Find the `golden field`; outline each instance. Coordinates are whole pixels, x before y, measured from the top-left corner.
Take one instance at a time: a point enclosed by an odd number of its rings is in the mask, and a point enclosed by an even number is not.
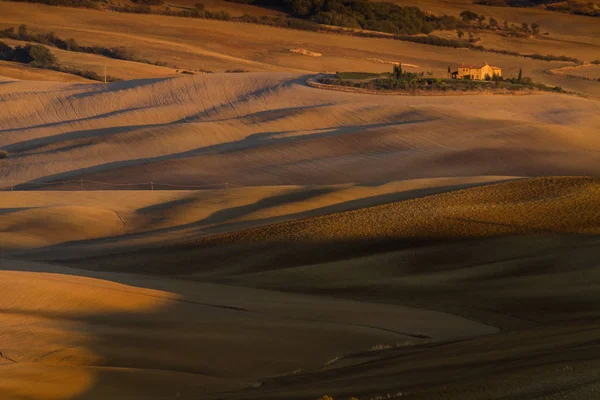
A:
[[[195,399],[316,400],[320,398],[375,400],[595,399],[600,391],[600,308],[600,178],[600,83],[544,73],[550,69],[589,76],[596,66],[546,61],[380,39],[300,31],[232,22],[106,12],[0,1],[0,29],[25,23],[34,34],[51,31],[85,45],[122,46],[149,60],[168,62],[162,67],[51,48],[64,65],[124,78],[109,85],[16,63],[0,62],[0,276],[0,399]],[[445,74],[448,64],[488,62],[499,65],[512,77],[522,68],[526,76],[579,93],[559,94],[440,96],[384,96],[323,90],[307,86],[306,80],[323,71],[388,71],[390,65],[375,60],[412,64],[407,70]],[[595,19],[532,9],[485,7],[463,0],[425,0],[417,5],[432,12],[458,15],[464,8],[516,23],[537,21],[549,35],[534,39],[481,35],[485,47],[576,57],[588,62],[599,57],[600,26]],[[214,0],[205,6],[238,14],[278,15],[278,11]],[[194,1],[180,0],[174,6],[193,6]],[[244,69],[249,73],[223,73],[229,69]],[[24,42],[1,40],[14,46]]]
[[[516,76],[520,67],[526,75],[537,81],[594,96],[600,96],[600,85],[590,85],[577,80],[546,75],[543,71],[573,64],[561,62],[550,62],[484,52],[431,46],[385,39],[364,38],[333,34],[302,31],[243,23],[149,15],[138,15],[80,9],[60,8],[60,12],[54,12],[56,8],[35,4],[1,2],[0,29],[25,23],[32,32],[53,32],[62,37],[73,37],[83,45],[122,46],[135,51],[137,55],[150,60],[167,62],[170,67],[191,70],[208,70],[220,72],[230,69],[257,71],[317,72],[342,70],[359,71],[389,71],[389,65],[373,62],[366,59],[391,60],[416,65],[415,71],[430,71],[445,77],[448,65],[489,63],[501,66],[506,76]],[[519,13],[526,13],[528,22],[538,21],[544,30],[550,31],[551,35],[535,39],[503,38],[497,35],[481,35],[484,47],[521,52],[572,56],[588,62],[597,58],[600,50],[600,32],[594,18],[568,15],[547,11],[494,7],[479,7],[469,4],[468,8],[499,19],[522,23]],[[467,8],[463,1],[431,11],[456,14]],[[323,57],[308,57],[289,52],[295,48],[303,48],[309,51],[323,53]],[[164,75],[148,73],[147,77]],[[45,15],[42,21],[35,15]],[[562,22],[551,24],[555,19]]]

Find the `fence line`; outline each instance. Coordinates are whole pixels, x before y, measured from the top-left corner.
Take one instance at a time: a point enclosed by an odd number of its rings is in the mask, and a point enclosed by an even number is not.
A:
[[[161,190],[169,190],[170,187],[194,190],[209,189],[217,189],[240,188],[244,186],[228,182],[223,182],[211,184],[182,184],[151,181],[132,183],[126,183],[99,181],[83,179],[45,182],[23,181],[0,179],[0,191],[21,191],[50,186],[55,186],[52,190],[58,190],[71,191],[75,189],[61,189],[60,186],[69,185],[78,185],[80,191],[89,190],[110,190],[111,187],[116,190],[130,188],[129,190],[148,190],[152,191],[161,187],[167,187]],[[90,186],[99,185],[107,189],[91,189]],[[4,183],[11,183],[5,186]]]

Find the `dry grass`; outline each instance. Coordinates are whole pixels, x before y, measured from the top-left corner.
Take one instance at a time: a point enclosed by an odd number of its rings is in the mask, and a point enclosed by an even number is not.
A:
[[[577,387],[583,399],[596,389],[582,384],[586,379],[597,382],[594,358],[599,277],[595,263],[598,253],[600,182],[593,178],[543,178],[507,182],[227,234],[165,247],[103,257],[77,256],[76,247],[86,250],[110,248],[101,238],[57,247],[58,254],[80,258],[63,261],[82,268],[97,268],[104,272],[84,272],[62,267],[10,261],[7,268],[15,272],[0,272],[1,304],[21,310],[2,318],[11,329],[4,334],[3,355],[19,362],[7,365],[0,388],[11,395],[37,397],[38,385],[16,385],[35,375],[52,375],[63,391],[49,384],[40,387],[49,398],[117,395],[125,390],[150,398],[167,397],[175,380],[183,396],[203,390],[207,399],[219,398],[225,389],[231,399],[248,398],[249,382],[263,382],[252,389],[253,399],[307,399],[331,392],[337,399],[358,395],[363,399],[401,391],[422,398],[466,399],[483,387],[493,387],[494,396],[539,393],[549,387]],[[246,198],[251,189],[241,189],[237,192],[193,193],[156,193],[147,198],[126,193],[7,193],[1,197],[8,217],[18,223],[30,210],[11,210],[12,204],[25,208],[86,200],[86,206],[133,203],[139,211],[125,217],[127,221],[144,216],[148,225],[202,218],[205,205],[224,208],[224,199]],[[411,342],[424,337],[423,346],[374,347],[373,343]],[[268,209],[234,206],[230,212],[271,213],[269,204],[258,202]],[[445,311],[466,317],[399,307],[398,303]],[[34,220],[31,224],[13,225],[16,233],[43,226]],[[233,221],[230,213],[208,211],[214,220]],[[177,280],[149,277],[148,273],[179,275]],[[50,253],[27,251],[26,257],[47,257]],[[477,381],[473,381],[473,364],[481,361]],[[231,282],[236,286],[202,283],[197,280]],[[263,291],[239,286],[274,287],[277,291]],[[300,196],[305,207],[316,207],[306,196]],[[503,328],[504,332],[492,335],[497,330],[472,320]],[[194,215],[189,213],[195,200],[201,200]],[[132,374],[149,383],[140,388]],[[530,359],[544,358],[543,365],[532,365]],[[105,270],[113,268],[129,274],[111,274]],[[324,360],[342,359],[323,368]],[[278,205],[284,207],[290,201],[280,197]],[[312,295],[294,295],[292,291],[306,291]],[[460,339],[480,334],[484,336],[470,340]],[[555,367],[568,363],[570,370]],[[331,201],[344,192],[332,193]],[[139,243],[143,236],[131,235]]]
[[[305,86],[305,72],[332,70],[388,71],[393,59],[444,75],[449,64],[486,62],[501,65],[509,76],[521,68],[534,79],[599,96],[600,89],[588,82],[542,73],[566,64],[393,41],[279,29],[257,25],[80,10],[1,2],[0,28],[26,23],[33,32],[53,31],[87,45],[126,46],[144,57],[188,69],[266,71],[270,74],[216,74],[168,79],[169,69],[60,51],[60,60],[87,69],[107,61],[110,75],[146,79],[102,85],[17,81],[13,79],[66,80],[65,76],[0,64],[0,128],[0,147],[11,155],[0,162],[1,187],[7,189],[12,181],[84,179],[111,182],[198,184],[230,182],[253,187],[200,191],[0,192],[0,368],[0,393],[7,398],[79,399],[200,397],[204,399],[307,400],[331,393],[335,399],[393,398],[403,394],[413,399],[549,398],[557,394],[579,399],[594,398],[600,389],[598,306],[600,299],[600,275],[596,263],[600,253],[600,179],[591,177],[556,177],[514,180],[482,187],[478,185],[518,176],[599,175],[599,102],[568,96],[470,96],[466,98],[403,98],[322,91]],[[454,15],[466,8],[512,22],[538,22],[551,36],[535,39],[512,39],[483,35],[483,45],[527,52],[596,57],[600,27],[595,20],[530,9],[483,7],[466,0],[424,0],[420,7]],[[258,14],[264,11],[249,6],[210,0],[206,7]],[[289,48],[323,52],[321,57],[300,57]],[[22,259],[51,260],[51,265]],[[188,0],[176,0],[176,5],[189,6]]]
[[[4,129],[0,146],[18,157],[9,157],[4,166],[2,179],[20,182],[36,180],[85,180],[120,183],[140,183],[139,188],[148,188],[150,181],[183,185],[203,185],[229,182],[244,186],[289,184],[298,185],[361,183],[447,176],[484,176],[594,175],[600,172],[595,152],[600,149],[600,139],[594,134],[600,121],[600,103],[564,95],[425,97],[376,96],[307,88],[304,74],[207,74],[173,78],[112,83],[108,85],[65,85],[16,82],[0,86],[0,123]],[[86,190],[112,188],[105,185],[91,185]],[[80,189],[76,182],[62,188]],[[44,105],[36,108],[30,106],[32,101]]]
[[[0,81],[10,81],[19,80],[36,81],[59,82],[88,83],[98,83],[78,76],[50,70],[35,68],[27,65],[14,62],[0,61]]]
[[[96,44],[111,47],[117,43],[134,50],[143,58],[164,61],[183,69],[222,71],[239,68],[251,71],[309,71],[314,72],[348,70],[380,72],[389,70],[387,65],[368,62],[365,58],[400,60],[404,63],[419,65],[422,71],[432,71],[444,77],[448,66],[461,63],[478,64],[485,62],[500,65],[508,76],[515,76],[522,67],[525,74],[541,82],[600,96],[600,90],[560,77],[550,77],[543,73],[544,68],[570,65],[565,63],[551,63],[503,55],[436,47],[390,40],[353,37],[276,28],[251,24],[147,15],[137,15],[101,12],[89,10],[45,7],[37,4],[13,3],[0,18],[0,28],[26,23],[33,32],[53,30],[62,37],[74,37],[84,45]],[[566,23],[565,34],[521,44],[506,40],[500,43],[489,42],[490,47],[513,50],[525,46],[533,53],[546,53],[558,55],[570,55],[588,61],[596,54],[600,44],[591,39],[596,28],[591,26],[585,31],[576,23]],[[323,52],[323,57],[296,57],[287,50],[299,47]],[[577,26],[577,44],[573,44],[573,26]],[[454,14],[464,5],[453,5]],[[565,16],[573,21],[579,21],[576,16]],[[43,23],[35,16],[44,14]],[[120,26],[119,32],[114,30],[113,26]],[[502,8],[488,7],[494,11]],[[507,10],[515,14],[514,9]]]

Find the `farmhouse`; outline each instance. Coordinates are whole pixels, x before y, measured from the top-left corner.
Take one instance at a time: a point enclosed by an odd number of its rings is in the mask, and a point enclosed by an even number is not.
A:
[[[497,67],[484,63],[481,67],[461,65],[457,70],[451,73],[452,79],[456,79],[463,80],[461,79],[482,80],[491,80],[495,76],[500,77],[502,76],[502,72],[501,68]]]

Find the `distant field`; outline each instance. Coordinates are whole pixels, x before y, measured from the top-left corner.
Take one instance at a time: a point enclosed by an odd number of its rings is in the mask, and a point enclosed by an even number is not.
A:
[[[593,79],[600,80],[600,65],[589,64],[584,66],[572,67],[568,67],[556,70],[557,73],[561,73]]]
[[[60,65],[62,65],[81,70],[94,72],[103,77],[106,65],[107,75],[124,80],[134,79],[138,79],[150,76],[154,77],[169,76],[174,76],[177,74],[176,69],[148,64],[110,58],[98,55],[74,52],[59,49],[54,47],[48,46],[51,52],[58,58]],[[26,44],[26,42],[8,39],[0,39],[3,42],[13,47]],[[17,63],[9,63],[14,66]]]
[[[475,4],[475,0],[421,0],[417,1],[411,0],[385,0],[401,5],[417,5],[423,9],[438,13],[458,16],[462,10],[470,10],[488,17],[493,17],[502,23],[506,20],[512,23],[520,23],[525,22],[529,24],[536,22],[541,25],[541,32],[549,32],[553,36],[557,35],[564,39],[587,41],[591,43],[600,44],[600,25],[597,19],[598,18],[560,13],[538,8],[497,7]]]
[[[339,70],[381,72],[390,71],[390,65],[368,60],[382,60],[417,65],[416,71],[430,71],[446,77],[448,65],[455,66],[461,63],[478,64],[485,62],[501,66],[507,76],[515,76],[522,67],[525,75],[552,86],[561,86],[568,90],[580,91],[600,97],[600,87],[586,85],[576,80],[560,77],[553,77],[543,73],[545,69],[573,65],[568,63],[538,61],[524,58],[459,49],[445,48],[384,39],[363,38],[269,27],[252,24],[148,15],[123,14],[80,9],[50,7],[37,4],[13,3],[0,3],[10,5],[0,16],[0,29],[26,23],[32,32],[46,32],[51,30],[63,38],[73,37],[86,46],[96,44],[109,47],[121,45],[133,50],[141,57],[151,60],[159,60],[167,62],[169,66],[192,70],[209,70],[220,72],[230,69],[241,69],[251,71],[296,71],[315,72]],[[296,48],[303,48],[308,51],[322,53],[323,57],[309,57],[289,52]],[[164,76],[164,72],[157,70],[145,70],[141,66],[139,72],[151,76]],[[577,51],[573,53],[586,59],[592,57],[590,48],[581,54]],[[126,76],[139,76],[133,64],[131,73],[120,73]],[[511,48],[511,41],[504,45],[490,46]],[[552,54],[559,54],[562,50],[558,47]],[[35,15],[44,15],[43,22]],[[541,53],[551,49],[540,49]]]
[[[42,81],[70,82],[79,83],[98,83],[78,76],[55,71],[35,68],[24,64],[13,62],[0,61],[0,80],[19,80]]]

